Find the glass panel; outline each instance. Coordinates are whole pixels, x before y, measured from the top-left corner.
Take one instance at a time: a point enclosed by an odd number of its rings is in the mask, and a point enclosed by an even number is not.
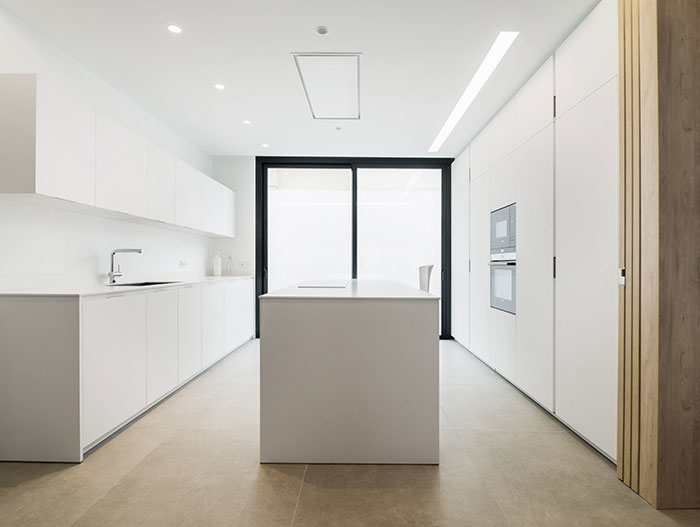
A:
[[[496,238],[503,238],[507,237],[508,233],[508,222],[505,220],[496,223]]]
[[[434,266],[430,283],[430,292],[439,296],[441,288],[441,169],[358,169],[358,278],[391,280],[400,281],[419,288],[419,266],[433,264]]]
[[[306,282],[329,280],[350,279],[352,270],[352,171],[348,169],[268,169],[268,292]]]
[[[508,269],[496,269],[493,274],[494,284],[494,296],[497,298],[512,302],[512,271]]]

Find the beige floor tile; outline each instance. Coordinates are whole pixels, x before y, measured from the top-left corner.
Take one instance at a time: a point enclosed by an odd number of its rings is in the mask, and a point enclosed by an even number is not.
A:
[[[257,342],[251,342],[233,353],[94,451],[79,465],[0,463],[0,526],[231,526],[290,526],[324,526],[365,526],[584,527],[668,526],[700,527],[700,511],[656,511],[618,481],[612,465],[454,341],[441,343],[441,462],[440,466],[368,465],[259,465],[259,359]]]

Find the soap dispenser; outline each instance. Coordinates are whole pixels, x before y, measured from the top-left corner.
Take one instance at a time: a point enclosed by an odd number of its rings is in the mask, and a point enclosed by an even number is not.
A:
[[[221,276],[222,274],[222,260],[219,252],[217,251],[213,259],[213,275],[217,277]]]

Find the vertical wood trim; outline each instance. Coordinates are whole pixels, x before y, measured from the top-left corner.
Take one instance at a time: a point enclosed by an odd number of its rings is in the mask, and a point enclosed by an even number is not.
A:
[[[632,23],[631,10],[631,0],[625,0],[625,27],[624,42],[625,68],[624,82],[625,88],[623,105],[625,117],[625,186],[626,190],[625,199],[625,260],[628,265],[625,292],[625,347],[624,374],[625,378],[624,389],[624,443],[622,456],[623,462],[623,480],[627,486],[631,485],[631,457],[632,447],[631,440],[632,428],[631,413],[632,389],[631,385],[632,371],[632,322],[634,305],[632,301],[632,293],[634,282],[633,261],[631,257],[633,246],[633,221],[632,212],[633,208],[632,159],[632,84],[631,63],[632,59],[631,46],[631,27]]]
[[[632,144],[630,145],[632,161],[632,231],[633,235],[632,270],[632,314],[631,387],[631,422],[630,485],[633,490],[638,491],[639,485],[639,444],[640,346],[640,286],[641,255],[640,216],[640,109],[639,43],[639,0],[632,0],[631,5],[632,25],[631,29],[632,77]]]
[[[625,153],[626,123],[623,103],[625,98],[625,0],[618,0],[618,56],[619,66],[618,83],[620,107],[619,112],[619,239],[619,268],[626,269],[625,254],[625,218],[626,212],[625,205],[626,201],[625,180]],[[624,449],[625,429],[624,425],[625,391],[625,287],[619,287],[618,298],[619,313],[618,324],[618,403],[617,412],[618,416],[617,425],[617,474],[619,479],[624,479]]]
[[[641,168],[641,183],[644,190],[641,202],[643,214],[641,225],[644,242],[641,255],[645,263],[640,303],[642,320],[641,369],[640,425],[640,476],[639,493],[653,505],[657,506],[658,458],[658,311],[659,211],[658,183],[659,167],[658,65],[657,0],[641,0],[640,33],[640,43],[641,117],[644,123],[640,133],[644,162]]]

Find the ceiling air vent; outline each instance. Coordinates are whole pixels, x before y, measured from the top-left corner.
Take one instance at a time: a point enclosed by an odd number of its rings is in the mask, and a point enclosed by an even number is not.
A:
[[[360,119],[360,53],[293,53],[294,59],[313,119],[350,120]]]

